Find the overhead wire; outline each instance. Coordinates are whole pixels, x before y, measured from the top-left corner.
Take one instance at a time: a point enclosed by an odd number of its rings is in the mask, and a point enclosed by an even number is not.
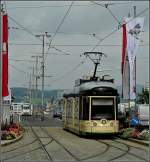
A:
[[[59,81],[64,78],[66,78],[66,76],[70,76],[69,75],[73,73],[71,72],[73,72],[79,68],[79,67],[85,63],[85,59],[84,61],[82,61],[79,63],[72,69],[65,73],[61,76],[57,78],[56,79],[51,81],[51,83],[53,83]]]
[[[123,5],[127,4],[132,3],[132,1],[126,2],[119,2],[121,3],[117,2],[113,2],[102,4],[100,2],[98,3],[94,1],[89,1],[94,4],[99,5],[102,7],[105,7],[105,4],[110,6],[111,5]]]
[[[122,25],[118,28],[117,28],[110,33],[106,35],[106,36],[99,40],[97,44],[90,50],[93,51],[94,51],[99,44],[104,41],[104,40],[112,35],[118,31],[124,26]],[[124,23],[126,24],[130,23],[129,22],[133,20],[137,17],[141,15],[147,11],[148,9],[149,8],[145,8],[145,9],[141,11],[141,12],[136,15],[136,17],[131,18],[128,22]]]
[[[67,11],[63,17],[61,21],[58,25],[54,34],[50,40],[48,49],[46,53],[48,53],[49,50],[52,42],[60,28],[64,22],[70,11],[73,5],[74,1],[72,1]],[[45,58],[46,59],[47,58],[47,54]]]
[[[9,65],[17,71],[28,75],[30,74],[28,73],[27,72],[22,70],[19,68],[18,68],[15,66],[9,63]]]
[[[96,48],[99,44],[100,43],[108,37],[110,36],[117,31],[120,30],[120,29],[122,26],[120,28],[116,30],[115,30],[107,35],[102,39],[101,38],[100,42],[98,42],[92,50],[94,50],[94,48]],[[144,13],[148,8],[146,8],[144,12],[143,10]],[[141,13],[142,13],[142,12],[141,11]],[[30,34],[31,34],[31,33],[30,32]]]
[[[118,24],[119,25],[120,25],[120,21],[118,19],[113,13],[110,9],[111,8],[106,7],[106,8],[112,16],[114,19]]]
[[[33,36],[34,36],[34,38],[36,38],[40,40],[41,42],[42,40],[42,39],[38,37],[35,37],[35,34],[33,34],[30,30],[23,26],[19,23],[13,18],[10,16],[7,17],[19,26],[25,31]]]
[[[21,9],[26,8],[24,9],[28,8],[32,8],[30,9],[35,8],[53,8],[66,7],[71,6],[69,5],[50,5],[52,6],[48,5],[46,6],[29,6],[19,7],[21,6],[17,7],[9,7],[8,10],[19,9]],[[88,4],[85,4],[87,5],[73,5],[76,7],[89,6],[89,7],[92,5]]]
[[[38,39],[39,40],[42,42],[42,39],[38,37],[36,37],[35,38],[35,33],[34,35],[30,30],[19,23],[13,18],[10,16],[8,16],[13,22],[19,26],[25,31],[33,36],[34,36],[34,38]],[[63,54],[67,53],[65,54],[68,55],[70,54],[67,52],[65,52],[55,47],[52,48],[54,48],[58,51],[63,53]],[[33,44],[34,45],[43,45],[41,44],[35,44],[37,43]],[[28,45],[30,45],[29,43]],[[10,43],[10,45],[11,45],[11,44]]]
[[[97,46],[99,46],[99,44],[107,38],[109,37],[116,32],[122,28],[123,27],[121,24],[120,28],[115,29],[115,30],[108,34],[104,37],[98,41],[98,43],[90,50],[93,51],[94,51]],[[62,79],[66,76],[70,74],[70,72],[72,73],[72,72],[75,71],[74,69],[77,69],[79,67],[85,62],[85,60],[80,63],[83,63],[79,66],[80,65],[75,66],[75,68],[73,68],[73,70],[73,71],[72,71],[70,71],[64,74],[64,76],[62,76]],[[149,9],[147,8],[145,9],[139,13],[138,13],[136,17],[140,16],[141,15]],[[52,82],[60,81],[61,77],[59,78],[58,78]],[[126,24],[127,24],[134,19],[136,18],[134,16],[134,18],[127,22]]]
[[[49,5],[45,6],[25,6],[21,7],[23,6],[13,7],[9,7],[6,9],[10,10],[21,9],[25,9],[30,8],[28,9],[32,8],[30,9],[36,8],[34,9],[38,8],[36,9],[43,8],[60,8],[70,6],[68,5]],[[129,2],[119,2],[121,3],[117,2],[113,3],[109,3],[109,5],[122,5],[131,3],[133,1]],[[77,4],[73,6],[78,7],[83,7],[81,6],[85,7],[88,6],[86,7],[91,7],[91,4],[86,4],[80,5],[82,4],[79,5]],[[94,4],[93,6],[95,6]]]
[[[19,59],[13,59],[9,58],[9,60],[13,61],[26,62],[36,62],[32,60]]]
[[[71,46],[78,47],[85,47],[83,46],[87,47],[90,46],[94,46],[94,44],[52,44],[54,45],[50,48],[53,48],[60,52],[61,52],[63,53],[58,55],[71,55],[71,53],[64,52],[64,54],[62,50],[55,48],[58,46],[59,47],[60,46],[64,47],[62,46],[73,47]],[[41,44],[35,44],[21,43],[9,43],[9,45],[20,46],[25,46],[28,45],[26,46],[33,45],[43,45]],[[110,47],[108,46],[112,47],[115,46],[113,47],[118,46],[123,46],[120,44],[100,44],[96,46],[100,46],[105,47],[105,46]],[[149,46],[150,44],[146,43],[144,44],[139,44],[139,46]],[[51,53],[46,53],[49,54],[56,54],[56,55],[59,53],[53,53],[55,52]],[[99,40],[101,39],[96,38]]]

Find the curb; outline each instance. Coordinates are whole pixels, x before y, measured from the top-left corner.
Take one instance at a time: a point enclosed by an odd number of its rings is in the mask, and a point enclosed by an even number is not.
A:
[[[140,144],[145,146],[149,146],[149,141],[145,141],[132,138],[123,138],[120,136],[118,137],[121,139],[126,140]]]
[[[23,138],[23,134],[20,135],[20,136],[15,139],[7,141],[8,142],[1,143],[1,146],[4,146],[14,143]],[[1,142],[2,142],[2,141],[1,140]]]
[[[144,146],[149,146],[149,141],[144,141],[130,138],[127,139],[127,140],[138,143],[139,144],[146,145]]]

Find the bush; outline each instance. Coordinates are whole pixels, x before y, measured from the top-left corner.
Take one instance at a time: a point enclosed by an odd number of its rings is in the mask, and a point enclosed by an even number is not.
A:
[[[147,140],[149,140],[149,131],[148,130],[144,130],[138,135],[138,139]]]
[[[4,131],[6,132],[2,132],[1,139],[2,140],[11,140],[16,138],[15,134],[12,132]]]

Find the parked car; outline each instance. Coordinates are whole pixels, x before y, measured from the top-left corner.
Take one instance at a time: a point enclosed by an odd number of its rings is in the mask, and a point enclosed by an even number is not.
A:
[[[53,114],[53,118],[58,118],[62,119],[62,111],[60,110],[54,110]]]

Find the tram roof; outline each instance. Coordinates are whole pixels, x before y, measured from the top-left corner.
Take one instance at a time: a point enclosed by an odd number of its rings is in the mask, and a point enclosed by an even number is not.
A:
[[[115,89],[117,88],[115,87],[114,83],[109,82],[97,81],[89,81],[91,82],[87,82],[80,84],[82,85],[76,86],[72,89],[71,90],[67,90],[64,94],[64,96],[73,95],[79,94],[80,92],[87,91],[97,88],[103,87]]]

